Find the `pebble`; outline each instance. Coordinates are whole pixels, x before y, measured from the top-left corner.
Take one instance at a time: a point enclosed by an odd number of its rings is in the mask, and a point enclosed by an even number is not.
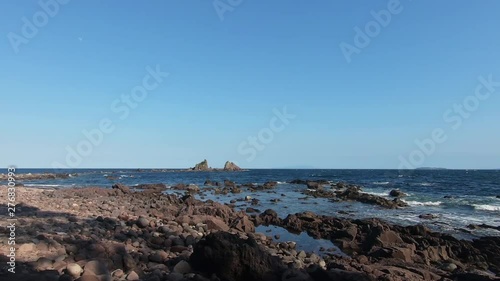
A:
[[[75,263],[71,263],[67,265],[66,270],[68,274],[76,278],[80,276],[82,274],[83,270],[81,266]]]
[[[149,220],[143,217],[140,217],[136,222],[137,226],[138,226],[142,228],[144,228],[148,226],[149,224]]]
[[[134,271],[132,271],[127,275],[126,280],[138,280],[140,279],[138,274]]]
[[[114,277],[120,278],[123,277],[125,275],[122,269],[118,269],[114,271],[113,270],[112,275]]]
[[[303,259],[306,258],[307,254],[306,256],[305,250],[304,252],[303,250],[301,251],[297,254],[297,258]]]
[[[445,263],[441,265],[440,269],[441,269],[448,272],[452,272],[456,270],[458,266],[453,263]]]
[[[184,277],[183,274],[175,272],[173,272],[168,275],[166,279],[168,280],[166,281],[180,281],[185,278]]]
[[[176,264],[173,269],[173,272],[177,273],[186,274],[191,272],[192,270],[192,269],[189,263],[183,260],[182,260]]]
[[[53,261],[47,258],[43,257],[42,257],[38,259],[36,263],[36,268],[39,270],[45,270],[51,268],[53,264]]]
[[[104,275],[109,274],[109,272],[104,261],[96,260],[91,260],[85,264],[84,269],[85,272],[89,271],[95,274],[96,275]]]
[[[83,275],[79,278],[75,280],[77,281],[101,281],[97,276],[93,275]]]

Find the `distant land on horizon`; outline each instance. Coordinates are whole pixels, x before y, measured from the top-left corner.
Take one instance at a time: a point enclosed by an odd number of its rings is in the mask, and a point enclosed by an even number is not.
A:
[[[448,170],[447,168],[437,167],[420,167],[418,168],[414,169],[416,170]],[[466,170],[468,169],[463,169]]]

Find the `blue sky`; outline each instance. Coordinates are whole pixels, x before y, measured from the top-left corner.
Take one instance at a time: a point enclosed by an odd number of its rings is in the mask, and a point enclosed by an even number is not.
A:
[[[244,0],[224,13],[221,21],[212,1],[103,1],[73,1],[58,5],[58,11],[43,24],[32,38],[23,37],[23,16],[32,23],[36,14],[43,10],[38,1],[1,1],[0,6],[0,86],[2,129],[0,166],[15,165],[19,167],[53,167],[54,163],[73,168],[98,167],[187,167],[206,158],[211,166],[221,167],[227,159],[249,168],[308,167],[329,168],[397,168],[413,152],[422,150],[414,142],[431,137],[433,130],[439,128],[445,132],[447,141],[437,144],[416,166],[436,166],[452,168],[500,168],[500,88],[483,100],[455,130],[457,112],[450,113],[447,122],[442,115],[475,93],[479,77],[491,75],[493,81],[500,81],[500,38],[498,34],[500,2],[496,1],[400,1],[397,14],[371,38],[370,43],[351,56],[349,64],[339,45],[344,42],[355,47],[355,26],[363,30],[374,18],[371,12],[387,11],[391,1],[252,1]],[[123,118],[112,107],[113,102],[142,84],[149,66],[170,74]],[[102,119],[111,120],[114,131],[105,134],[86,156],[78,152],[78,144],[89,141],[81,131],[97,129]],[[271,120],[276,119],[275,109],[282,111],[284,107],[293,118],[284,123],[278,118],[279,131],[270,127]],[[70,149],[79,154],[78,161],[66,161]],[[23,38],[14,52],[12,34]],[[216,7],[228,7],[228,1],[218,0]],[[251,136],[257,137],[258,147],[248,141]]]

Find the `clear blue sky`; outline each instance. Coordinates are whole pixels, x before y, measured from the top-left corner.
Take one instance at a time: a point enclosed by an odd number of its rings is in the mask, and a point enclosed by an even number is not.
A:
[[[23,17],[31,21],[38,11],[43,11],[37,1],[0,1],[0,63],[1,131],[0,166],[15,165],[19,167],[52,167],[54,161],[64,165],[68,146],[75,148],[85,138],[81,131],[97,128],[104,117],[110,119],[115,129],[78,162],[78,167],[187,167],[206,158],[211,166],[221,167],[227,159],[249,168],[310,167],[327,168],[398,168],[400,155],[405,157],[417,148],[415,140],[430,137],[434,128],[442,128],[448,137],[420,165],[454,168],[500,168],[500,87],[454,130],[456,123],[442,119],[445,112],[474,93],[479,77],[492,75],[494,81],[500,81],[499,1],[401,1],[400,13],[392,15],[390,22],[348,63],[339,46],[342,41],[354,46],[355,26],[363,28],[374,18],[370,12],[385,9],[390,1],[244,1],[220,19],[211,1],[73,1],[59,7],[59,11],[25,44],[20,44],[16,55],[11,43],[12,32],[22,37]],[[170,75],[124,118],[111,109],[112,102],[142,83],[147,66],[157,66]],[[295,117],[249,160],[253,147],[244,141],[268,127],[276,109],[284,108]]]

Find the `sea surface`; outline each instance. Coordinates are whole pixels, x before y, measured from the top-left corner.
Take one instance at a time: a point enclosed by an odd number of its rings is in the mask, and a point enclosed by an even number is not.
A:
[[[44,188],[59,188],[93,186],[108,188],[113,184],[118,182],[131,186],[144,183],[163,183],[173,185],[178,183],[195,184],[203,189],[205,180],[219,181],[230,180],[238,184],[249,183],[261,184],[267,181],[279,181],[278,187],[268,192],[243,192],[239,194],[215,195],[208,192],[201,200],[210,199],[225,203],[248,195],[261,201],[261,206],[251,206],[260,210],[274,209],[282,218],[291,213],[310,211],[320,214],[351,218],[367,218],[376,217],[401,225],[423,224],[434,230],[449,233],[459,238],[468,239],[486,235],[500,236],[500,232],[493,229],[481,229],[473,230],[466,228],[470,224],[485,224],[493,226],[500,226],[500,185],[500,170],[415,170],[409,171],[385,170],[301,170],[258,169],[240,172],[188,172],[177,170],[163,171],[123,169],[80,169],[57,172],[75,173],[72,177],[65,179],[23,181],[23,185]],[[305,195],[300,193],[307,186],[286,183],[294,179],[313,180],[327,180],[333,182],[344,182],[361,186],[363,191],[369,193],[389,198],[389,192],[393,189],[399,189],[409,195],[403,199],[408,203],[410,207],[394,210],[388,210],[377,206],[354,202],[332,202],[327,199],[313,198],[304,199]],[[53,173],[52,169],[20,169],[16,173]],[[436,215],[436,220],[420,219],[419,215],[428,213]],[[245,209],[248,205],[244,202],[236,202],[238,208]],[[278,198],[282,201],[274,204],[269,200]],[[181,191],[168,190],[167,193],[181,193]]]

